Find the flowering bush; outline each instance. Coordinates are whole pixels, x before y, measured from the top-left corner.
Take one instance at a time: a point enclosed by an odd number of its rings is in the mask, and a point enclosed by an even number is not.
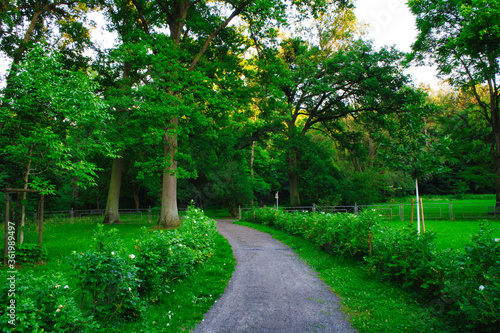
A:
[[[467,328],[472,328],[479,331],[490,332],[488,331],[496,332],[500,331],[500,244],[492,236],[492,230],[488,228],[488,223],[482,222],[479,234],[471,237],[471,242],[465,247],[465,251],[457,256],[456,264],[450,274],[449,282],[444,290],[456,299],[455,307],[449,312],[453,317],[458,320]]]
[[[135,265],[135,255],[123,256],[124,250],[117,237],[116,228],[104,233],[103,226],[99,224],[99,230],[95,233],[94,244],[94,250],[81,253],[74,252],[70,260],[82,294],[81,304],[86,309],[92,311],[96,318],[109,320],[123,317],[132,318],[139,317],[141,310],[141,304],[138,291],[141,281],[138,277],[138,269]]]
[[[15,291],[15,321],[13,326],[13,317],[9,316],[10,312],[7,306],[12,298],[9,297],[9,283],[2,283],[0,297],[0,301],[4,306],[0,307],[0,331],[5,332],[51,332],[55,331],[60,332],[91,332],[96,330],[100,326],[94,322],[92,316],[84,316],[81,310],[75,301],[72,294],[73,290],[69,287],[65,278],[60,275],[55,275],[40,277],[35,277],[31,271],[24,273],[17,272],[16,276]],[[8,281],[9,274],[3,270],[0,277],[4,281]]]
[[[149,300],[156,301],[160,295],[168,291],[169,283],[185,276],[190,273],[196,264],[201,262],[210,256],[213,250],[214,244],[214,236],[216,232],[215,222],[204,216],[202,212],[191,206],[180,228],[172,231],[156,231],[152,233],[145,233],[143,238],[137,242],[136,248],[139,252],[136,264],[139,270],[139,278],[143,281],[140,290],[141,294],[145,295]]]

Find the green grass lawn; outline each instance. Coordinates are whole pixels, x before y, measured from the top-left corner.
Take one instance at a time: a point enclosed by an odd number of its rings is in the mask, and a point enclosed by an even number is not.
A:
[[[444,195],[440,197],[432,196],[425,196],[421,197],[423,202],[424,210],[424,219],[429,220],[470,220],[481,219],[500,220],[500,214],[496,216],[492,214],[495,203],[495,195],[470,195],[459,198]],[[366,206],[366,208],[378,208],[381,214],[392,220],[401,220],[401,216],[406,221],[410,221],[412,213],[412,200],[416,197],[406,197],[404,198],[399,198],[387,203],[379,203],[374,205]],[[417,210],[415,202],[413,208],[413,217],[416,219]],[[402,205],[402,212],[400,207]]]
[[[438,249],[463,249],[470,241],[472,235],[476,235],[480,231],[481,220],[461,220],[457,221],[445,220],[425,220],[425,226],[426,232],[435,232],[435,243]],[[500,221],[492,220],[484,221],[489,225],[488,229],[493,229],[492,238],[500,238]],[[407,227],[410,225],[408,221],[388,221],[391,227],[398,228]],[[415,219],[412,228],[417,228],[417,222]],[[423,228],[421,225],[421,232],[423,232]]]

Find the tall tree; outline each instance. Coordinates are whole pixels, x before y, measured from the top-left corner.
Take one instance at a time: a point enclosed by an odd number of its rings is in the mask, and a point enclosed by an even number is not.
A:
[[[0,120],[5,124],[0,130],[0,152],[9,163],[16,165],[23,171],[22,186],[26,189],[29,183],[33,187],[50,193],[54,193],[54,184],[50,184],[47,174],[51,173],[66,178],[73,178],[80,186],[85,187],[95,184],[95,173],[97,168],[91,159],[97,155],[112,155],[113,152],[108,143],[102,140],[102,133],[106,123],[110,118],[105,110],[105,106],[96,94],[97,87],[89,74],[81,70],[69,70],[64,68],[64,57],[58,52],[44,51],[40,45],[30,51],[24,60],[15,66],[14,75],[10,75],[10,83],[1,99]]]
[[[210,51],[219,47],[227,47],[234,36],[235,26],[231,25],[237,17],[258,29],[274,21],[285,21],[287,4],[276,0],[221,1],[195,1],[191,0],[169,1],[143,1],[137,0],[133,2],[140,14],[140,19],[152,41],[150,49],[154,66],[150,66],[145,83],[145,96],[150,102],[149,107],[157,114],[156,123],[163,124],[163,167],[160,223],[164,226],[176,226],[180,222],[177,209],[178,146],[179,136],[183,134],[184,126],[190,127],[184,120],[196,113],[199,108],[192,97],[201,91],[216,93],[209,84],[202,89],[203,83],[207,84],[211,80],[205,81],[200,65],[209,60]],[[292,1],[291,3],[298,6],[321,6],[325,1]],[[194,90],[192,84],[197,87],[199,91]]]
[[[262,69],[259,81],[267,96],[261,105],[262,109],[275,110],[279,118],[283,119],[286,127],[284,133],[288,143],[287,146],[289,166],[288,176],[290,184],[291,205],[300,205],[299,184],[299,171],[298,167],[300,158],[298,146],[301,139],[310,130],[322,131],[334,138],[346,135],[342,123],[346,118],[369,117],[376,119],[379,115],[392,112],[401,112],[407,105],[420,100],[419,94],[409,87],[410,81],[403,73],[402,61],[404,56],[398,51],[385,49],[374,51],[370,44],[360,40],[352,43],[350,47],[332,52],[324,52],[320,49],[298,39],[292,39],[283,41],[279,49],[268,49],[261,52],[260,65]]]
[[[439,130],[435,135],[449,136],[449,154],[446,159],[446,164],[450,168],[449,172],[440,174],[428,187],[433,186],[428,190],[434,190],[436,194],[443,193],[464,193],[468,192],[477,193],[486,193],[494,191],[494,182],[495,176],[493,162],[490,149],[492,147],[493,139],[490,126],[484,116],[481,108],[477,103],[475,96],[469,91],[459,90],[459,91],[450,88],[432,92],[428,99],[438,107],[438,111],[433,117]],[[488,95],[488,88],[483,86],[475,88],[483,98]]]
[[[489,0],[436,0],[424,1],[410,0],[408,3],[411,10],[416,16],[417,27],[419,31],[418,37],[413,46],[414,57],[419,60],[429,59],[436,64],[440,75],[448,78],[450,83],[465,90],[470,90],[475,97],[484,117],[490,125],[494,139],[491,151],[497,176],[495,181],[497,206],[500,205],[500,112],[499,108],[500,92],[500,86],[497,80],[500,73],[500,23],[498,19],[500,15],[500,2]],[[483,98],[478,90],[478,84],[485,84],[488,88],[487,98]]]
[[[102,9],[109,19],[107,28],[117,33],[117,46],[102,53],[97,67],[100,73],[104,88],[104,95],[110,106],[110,110],[114,115],[115,121],[108,129],[107,133],[109,138],[113,138],[120,152],[113,160],[112,165],[104,218],[103,223],[116,223],[120,222],[119,211],[122,176],[124,169],[126,151],[137,145],[140,134],[140,127],[137,122],[134,113],[138,104],[133,87],[140,79],[139,71],[145,70],[136,54],[142,39],[141,36],[148,32],[148,27],[141,23],[141,16],[132,2],[118,1],[107,1]],[[136,162],[132,160],[128,165]]]

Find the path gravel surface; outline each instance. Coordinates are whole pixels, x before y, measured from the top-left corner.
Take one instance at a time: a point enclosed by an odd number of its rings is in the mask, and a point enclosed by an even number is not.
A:
[[[231,244],[236,261],[235,271],[223,295],[205,316],[203,321],[195,328],[194,333],[259,333],[270,332],[274,333],[331,332],[356,332],[339,309],[340,300],[297,255],[291,248],[274,239],[268,234],[249,228],[230,223],[230,221],[219,220],[217,225],[220,232]]]

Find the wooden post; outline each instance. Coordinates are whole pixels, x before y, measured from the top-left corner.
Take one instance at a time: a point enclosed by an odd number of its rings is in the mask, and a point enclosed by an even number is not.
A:
[[[424,216],[423,203],[422,198],[420,198],[421,212],[422,219],[422,223],[423,233],[425,233],[425,227]]]
[[[413,221],[414,209],[414,198],[412,198],[411,203],[411,225],[413,225]]]
[[[370,233],[369,236],[368,240],[369,244],[369,251],[371,257],[373,250],[372,244],[373,238],[373,234]]]
[[[14,210],[13,211],[12,217],[15,224],[15,232],[14,230],[15,243],[18,244],[19,240],[19,218],[16,213],[17,212],[19,212],[21,201],[21,193],[17,191],[16,205]]]
[[[10,194],[7,190],[6,192],[6,196],[5,225],[5,241],[3,263],[5,267],[7,263],[8,245],[8,231],[9,219],[10,205],[10,201],[9,196],[10,198]]]

